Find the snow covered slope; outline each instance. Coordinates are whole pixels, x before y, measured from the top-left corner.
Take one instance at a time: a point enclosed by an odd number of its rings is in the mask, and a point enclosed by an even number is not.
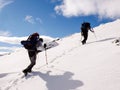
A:
[[[59,45],[55,47],[48,50],[47,51],[47,60],[49,64],[47,66],[46,63],[45,52],[43,52],[39,53],[37,59],[37,63],[33,69],[33,72],[26,77],[25,78],[23,74],[21,71],[28,66],[29,62],[29,57],[28,59],[27,51],[23,48],[22,48],[15,52],[5,56],[0,57],[0,90],[120,90],[120,46],[116,46],[112,41],[113,41],[118,37],[120,37],[120,20],[116,20],[116,21],[105,24],[98,27],[94,28],[95,32],[95,36],[93,33],[89,32],[89,37],[86,45],[81,45],[80,38],[81,40],[81,34],[79,33],[74,34],[70,36],[64,38],[58,41]]]

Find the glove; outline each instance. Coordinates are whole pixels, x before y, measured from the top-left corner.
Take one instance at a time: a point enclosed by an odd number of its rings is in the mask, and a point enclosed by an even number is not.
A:
[[[92,29],[89,30],[94,33],[94,30]]]

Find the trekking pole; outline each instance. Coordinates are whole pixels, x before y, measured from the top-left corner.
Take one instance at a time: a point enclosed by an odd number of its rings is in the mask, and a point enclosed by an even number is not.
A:
[[[47,51],[45,47],[45,53],[46,63],[48,66],[47,55]]]
[[[97,38],[95,33],[94,31],[94,35],[97,41]]]
[[[82,37],[83,37],[81,33],[81,37],[80,41],[82,41]]]
[[[47,56],[47,52],[45,47],[45,51],[46,63],[48,66]]]
[[[92,30],[97,41],[97,37],[94,30],[93,31],[93,27]]]

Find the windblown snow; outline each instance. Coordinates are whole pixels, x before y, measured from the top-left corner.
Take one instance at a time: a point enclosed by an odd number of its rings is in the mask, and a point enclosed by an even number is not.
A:
[[[38,54],[36,64],[33,69],[33,72],[28,75],[29,76],[24,77],[22,70],[28,66],[30,62],[29,59],[28,55],[26,50],[21,46],[21,48],[13,53],[3,56],[0,57],[0,90],[120,90],[120,46],[118,46],[114,43],[113,42],[115,39],[120,37],[120,20],[116,20],[116,21],[104,24],[94,28],[95,33],[89,32],[89,36],[87,42],[87,44],[83,45],[81,45],[81,33],[76,33],[70,36],[63,38],[56,42],[60,45],[47,50],[47,56],[45,56],[45,51],[42,52]],[[47,66],[46,61],[47,59],[48,64]]]

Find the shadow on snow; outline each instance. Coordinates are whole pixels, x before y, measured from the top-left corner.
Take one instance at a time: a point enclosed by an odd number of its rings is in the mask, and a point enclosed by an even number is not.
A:
[[[38,76],[43,79],[46,83],[46,88],[47,86],[48,90],[69,90],[74,89],[74,90],[78,88],[79,87],[83,86],[84,85],[82,81],[78,80],[73,80],[72,77],[74,74],[70,72],[66,72],[62,75],[50,75],[50,72],[52,71],[47,71],[47,73],[35,72],[33,72],[33,76]],[[26,77],[26,79],[31,77],[29,76],[30,77]]]

